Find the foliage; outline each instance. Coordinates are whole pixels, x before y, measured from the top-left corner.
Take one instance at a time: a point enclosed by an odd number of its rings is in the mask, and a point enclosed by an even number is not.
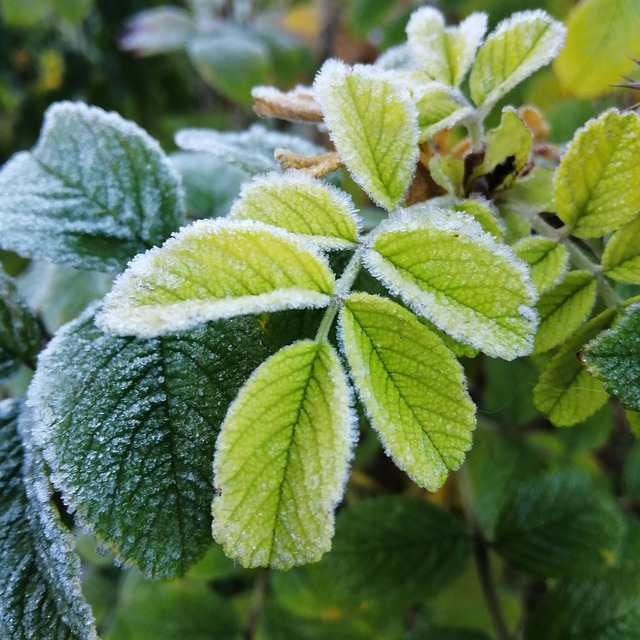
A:
[[[568,136],[562,149],[552,144],[542,110],[505,104],[524,80],[555,59],[561,84],[578,95],[596,95],[619,66],[617,54],[607,49],[584,94],[572,87],[582,69],[576,28],[599,29],[600,2],[584,0],[564,25],[542,9],[522,10],[490,29],[488,16],[476,11],[454,27],[432,6],[405,14],[406,37],[369,64],[326,59],[311,85],[283,91],[264,82],[288,83],[280,54],[289,41],[266,31],[249,3],[192,2],[189,10],[160,7],[134,17],[123,45],[149,54],[184,49],[206,80],[224,97],[242,103],[252,98],[257,114],[299,124],[285,132],[254,124],[244,132],[191,128],[176,132],[180,153],[170,158],[144,130],[118,115],[75,101],[50,106],[35,148],[15,154],[0,170],[0,247],[15,276],[1,272],[0,363],[5,400],[0,403],[1,634],[13,638],[283,638],[525,638],[637,638],[640,609],[637,464],[640,402],[637,218],[640,201],[640,122],[637,113],[609,106]],[[353,5],[347,20],[368,14],[365,0]],[[378,3],[376,21],[393,15],[392,3]]]

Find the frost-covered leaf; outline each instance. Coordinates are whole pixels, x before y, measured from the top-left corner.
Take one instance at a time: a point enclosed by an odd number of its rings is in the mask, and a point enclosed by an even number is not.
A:
[[[475,409],[467,393],[462,368],[438,337],[427,329],[411,312],[387,299],[363,293],[355,293],[345,300],[340,319],[343,346],[361,399],[388,455],[420,486],[434,492],[443,484],[450,470],[457,469],[462,463],[465,453],[471,446],[472,432],[475,426]]]
[[[640,284],[640,245],[637,240],[640,235],[640,216],[635,218],[613,234],[607,243],[602,258],[602,265],[606,275],[618,281],[636,284]]]
[[[423,7],[413,12],[407,26],[407,39],[412,52],[422,69],[433,79],[450,86],[457,86],[461,83],[469,68],[487,30],[487,16],[483,13],[472,13],[457,27],[445,28],[445,19],[441,12],[431,7]]]
[[[261,365],[248,380],[229,409],[217,442],[214,466],[217,497],[213,501],[213,534],[228,555],[247,567],[266,566],[282,569],[318,560],[330,548],[334,525],[334,508],[342,496],[354,437],[354,420],[347,381],[334,349],[326,342],[300,341],[281,350]]]
[[[505,230],[504,223],[500,217],[496,208],[491,202],[482,198],[475,198],[461,201],[451,207],[452,211],[459,211],[471,216],[481,225],[482,229],[498,240],[502,240]]]
[[[392,292],[400,296],[417,313],[426,317],[441,329],[456,339],[477,348],[491,356],[512,359],[529,353],[533,345],[533,338],[537,325],[537,316],[533,307],[537,293],[529,278],[528,268],[507,246],[498,243],[474,220],[465,215],[424,205],[416,205],[393,217],[381,225],[370,250],[364,255],[365,264]]]
[[[534,405],[542,413],[547,416],[554,425],[559,427],[572,426],[586,420],[607,402],[608,396],[601,381],[594,378],[581,366],[576,354],[586,343],[610,325],[615,315],[615,309],[608,309],[589,321],[571,337],[545,367],[533,392]]]
[[[618,397],[621,403],[626,407],[634,411],[640,411],[640,304],[636,303],[629,306],[626,310],[625,314],[614,327],[603,332],[593,339],[581,353],[581,359],[590,374],[604,381],[604,387],[610,393]]]
[[[120,271],[133,256],[163,241],[183,223],[184,213],[179,177],[158,145],[141,129],[117,115],[78,103],[57,103],[47,111],[38,143],[32,151],[17,154],[0,170],[0,246],[24,256],[82,268],[103,271]]]
[[[415,58],[409,44],[405,43],[393,46],[381,53],[375,61],[374,66],[379,69],[387,71],[412,72],[424,73],[420,64]]]
[[[577,132],[563,157],[556,174],[555,185],[555,198],[557,214],[575,236],[585,238],[598,237],[615,230],[636,217],[640,208],[640,164],[637,159],[640,155],[640,119],[636,113],[621,113],[615,110],[609,110],[590,122]]]
[[[247,314],[287,309],[324,307],[329,303],[334,284],[334,278],[327,261],[313,246],[282,230],[255,221],[218,219],[201,220],[182,230],[162,246],[137,257],[116,281],[112,290],[107,296],[98,323],[102,328],[115,334],[151,337],[191,327],[203,322]]]
[[[0,379],[14,371],[19,364],[23,364],[35,370],[36,359],[42,345],[42,337],[40,328],[37,320],[20,295],[14,282],[0,267]]]
[[[393,210],[403,197],[413,175],[418,157],[418,144],[419,132],[416,109],[407,91],[398,85],[392,74],[361,65],[350,68],[336,60],[329,60],[323,65],[314,82],[315,95],[322,109],[331,138],[344,162],[356,181],[375,202],[387,210]]]
[[[563,245],[548,238],[538,237],[531,237],[520,240],[513,248],[515,253],[531,267],[531,278],[540,294],[555,286],[568,268],[569,261],[567,249]]]
[[[36,419],[34,434],[52,471],[52,480],[76,514],[77,521],[93,532],[123,561],[135,563],[147,577],[170,577],[183,573],[210,545],[210,505],[213,488],[211,461],[218,431],[228,405],[251,370],[267,353],[262,344],[262,332],[254,319],[239,318],[222,323],[203,325],[191,331],[151,340],[112,337],[102,333],[94,323],[90,310],[61,330],[41,356],[28,401],[34,408]]]
[[[575,5],[567,17],[567,43],[554,62],[554,69],[564,93],[569,93],[581,98],[594,98],[611,91],[611,85],[619,83],[621,78],[629,74],[634,67],[632,56],[640,56],[640,42],[638,38],[637,26],[640,22],[640,4],[635,0],[584,0]]]
[[[59,515],[51,502],[50,487],[42,462],[30,441],[29,415],[17,400],[4,400],[0,405],[0,627],[4,637],[14,640],[98,640],[92,613],[82,594],[80,579],[80,560],[75,551],[72,537],[60,521]]]
[[[192,17],[186,10],[169,6],[161,6],[148,10],[139,12],[127,19],[124,28],[124,33],[119,42],[120,48],[126,51],[134,51],[139,55],[150,55],[182,49],[196,33],[196,26]]]
[[[456,196],[463,197],[463,183],[465,171],[465,165],[464,160],[447,155],[443,156],[434,155],[428,162],[429,173],[434,182],[440,186],[447,192]]]
[[[566,28],[542,10],[515,12],[511,17],[500,23],[480,48],[471,69],[469,81],[471,97],[479,109],[479,115],[483,117],[488,114],[498,100],[519,83],[538,69],[547,64],[558,54],[564,42]]]
[[[542,294],[536,305],[540,318],[540,322],[534,343],[534,353],[543,353],[561,344],[579,328],[589,314],[595,301],[597,285],[593,275],[586,271],[570,271],[559,284]]]
[[[462,521],[440,507],[417,498],[406,496],[393,496],[366,500],[340,512],[336,522],[336,532],[331,551],[323,561],[323,568],[331,583],[338,585],[340,590],[353,600],[381,602],[386,606],[417,602],[436,593],[457,576],[467,563],[471,550],[471,537]]]
[[[188,151],[209,153],[252,175],[278,170],[279,166],[274,156],[276,150],[282,148],[304,155],[313,156],[327,151],[298,136],[267,130],[263,125],[255,124],[245,131],[237,132],[224,132],[208,129],[191,128],[179,130],[174,138],[177,146]]]
[[[608,565],[620,542],[624,528],[620,512],[611,496],[606,493],[597,479],[578,469],[561,469],[543,474],[519,485],[511,499],[502,512],[496,526],[495,548],[501,555],[514,564],[534,574],[545,576],[566,576],[592,574],[602,570]]]
[[[243,187],[240,197],[234,204],[229,217],[236,219],[254,220],[285,229],[291,233],[305,237],[325,249],[343,249],[353,247],[358,241],[358,223],[352,201],[347,194],[330,185],[305,176],[290,174],[284,175],[273,174],[256,179]]]

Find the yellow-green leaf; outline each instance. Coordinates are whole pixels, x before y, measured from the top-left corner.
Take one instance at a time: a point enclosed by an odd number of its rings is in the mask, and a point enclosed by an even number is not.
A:
[[[566,45],[554,62],[554,69],[564,92],[569,92],[580,98],[593,98],[610,92],[612,85],[620,82],[621,77],[627,75],[634,65],[629,56],[640,56],[640,38],[638,38],[638,26],[640,22],[640,4],[635,0],[585,0],[577,3],[566,19],[567,31]]]
[[[534,342],[534,353],[543,353],[564,342],[584,321],[590,312],[595,301],[596,291],[596,282],[593,276],[587,271],[570,271],[559,284],[542,294],[536,306],[540,317],[540,324]]]
[[[557,284],[568,268],[569,260],[567,249],[562,245],[548,238],[536,237],[529,237],[521,240],[513,246],[515,253],[531,267],[531,277],[539,293],[543,293]]]
[[[602,258],[602,265],[606,275],[618,281],[635,284],[640,284],[640,244],[637,240],[640,236],[640,217],[636,217],[612,235],[606,245]]]
[[[471,70],[469,82],[471,97],[479,109],[479,117],[485,117],[500,98],[536,70],[549,63],[559,52],[564,42],[565,27],[542,10],[516,12],[509,18],[501,22],[479,50]]]
[[[640,209],[640,120],[636,113],[621,113],[615,110],[609,110],[596,119],[589,121],[585,127],[577,132],[565,154],[557,171],[554,190],[557,214],[575,236],[585,238],[598,237],[617,229],[635,217]]]
[[[217,440],[214,467],[217,497],[213,500],[213,534],[228,555],[246,567],[269,566],[281,569],[319,560],[323,553],[329,550],[334,528],[334,508],[342,496],[353,439],[353,417],[348,386],[334,349],[326,342],[300,341],[279,351],[254,372],[230,407]]]
[[[462,201],[456,204],[451,207],[453,211],[459,211],[467,214],[474,218],[482,227],[484,231],[488,232],[497,240],[502,240],[504,235],[505,228],[503,222],[499,216],[496,208],[489,200],[477,198]]]
[[[434,492],[443,484],[450,470],[458,468],[471,444],[472,432],[475,426],[474,407],[466,391],[463,370],[452,354],[437,337],[409,311],[387,299],[357,292],[345,300],[340,319],[344,348],[358,391],[388,454],[420,486]]]
[[[478,223],[467,215],[420,204],[407,209],[382,223],[369,251],[364,255],[364,262],[368,269],[394,293],[400,296],[415,312],[428,318],[439,328],[457,340],[477,348],[491,356],[512,359],[530,353],[537,324],[537,315],[533,307],[537,294],[530,278],[527,265],[517,258],[510,247],[496,242]]]
[[[104,307],[97,321],[101,328],[115,334],[151,337],[188,328],[207,321],[266,311],[327,306],[333,291],[334,278],[327,261],[314,247],[285,231],[255,221],[219,219],[201,220],[182,230],[162,246],[137,257],[116,281],[112,290],[106,297]]]
[[[346,193],[330,185],[303,175],[287,174],[272,174],[255,179],[245,185],[230,211],[229,218],[254,220],[285,229],[292,233],[306,237],[326,249],[341,249],[353,247],[358,240],[358,223],[352,201]]]
[[[355,180],[376,203],[388,210],[393,210],[401,200],[412,178],[417,163],[419,132],[416,109],[407,91],[397,83],[392,73],[361,65],[351,68],[336,60],[329,60],[323,65],[314,82],[315,95],[320,105],[333,142],[341,157]]]

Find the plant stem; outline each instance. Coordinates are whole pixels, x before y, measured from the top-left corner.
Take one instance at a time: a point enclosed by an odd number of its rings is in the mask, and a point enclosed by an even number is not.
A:
[[[256,634],[257,627],[265,605],[267,592],[268,580],[268,571],[264,569],[260,569],[257,574],[252,600],[246,623],[242,633],[243,640],[253,640]]]

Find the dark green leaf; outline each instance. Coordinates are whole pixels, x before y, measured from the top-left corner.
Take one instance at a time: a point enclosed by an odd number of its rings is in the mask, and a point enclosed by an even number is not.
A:
[[[626,492],[636,500],[640,502],[640,443],[635,443],[628,453],[623,470],[623,481]]]
[[[439,626],[430,626],[422,629],[411,632],[403,636],[403,640],[490,640],[488,635],[482,631],[457,627]]]

